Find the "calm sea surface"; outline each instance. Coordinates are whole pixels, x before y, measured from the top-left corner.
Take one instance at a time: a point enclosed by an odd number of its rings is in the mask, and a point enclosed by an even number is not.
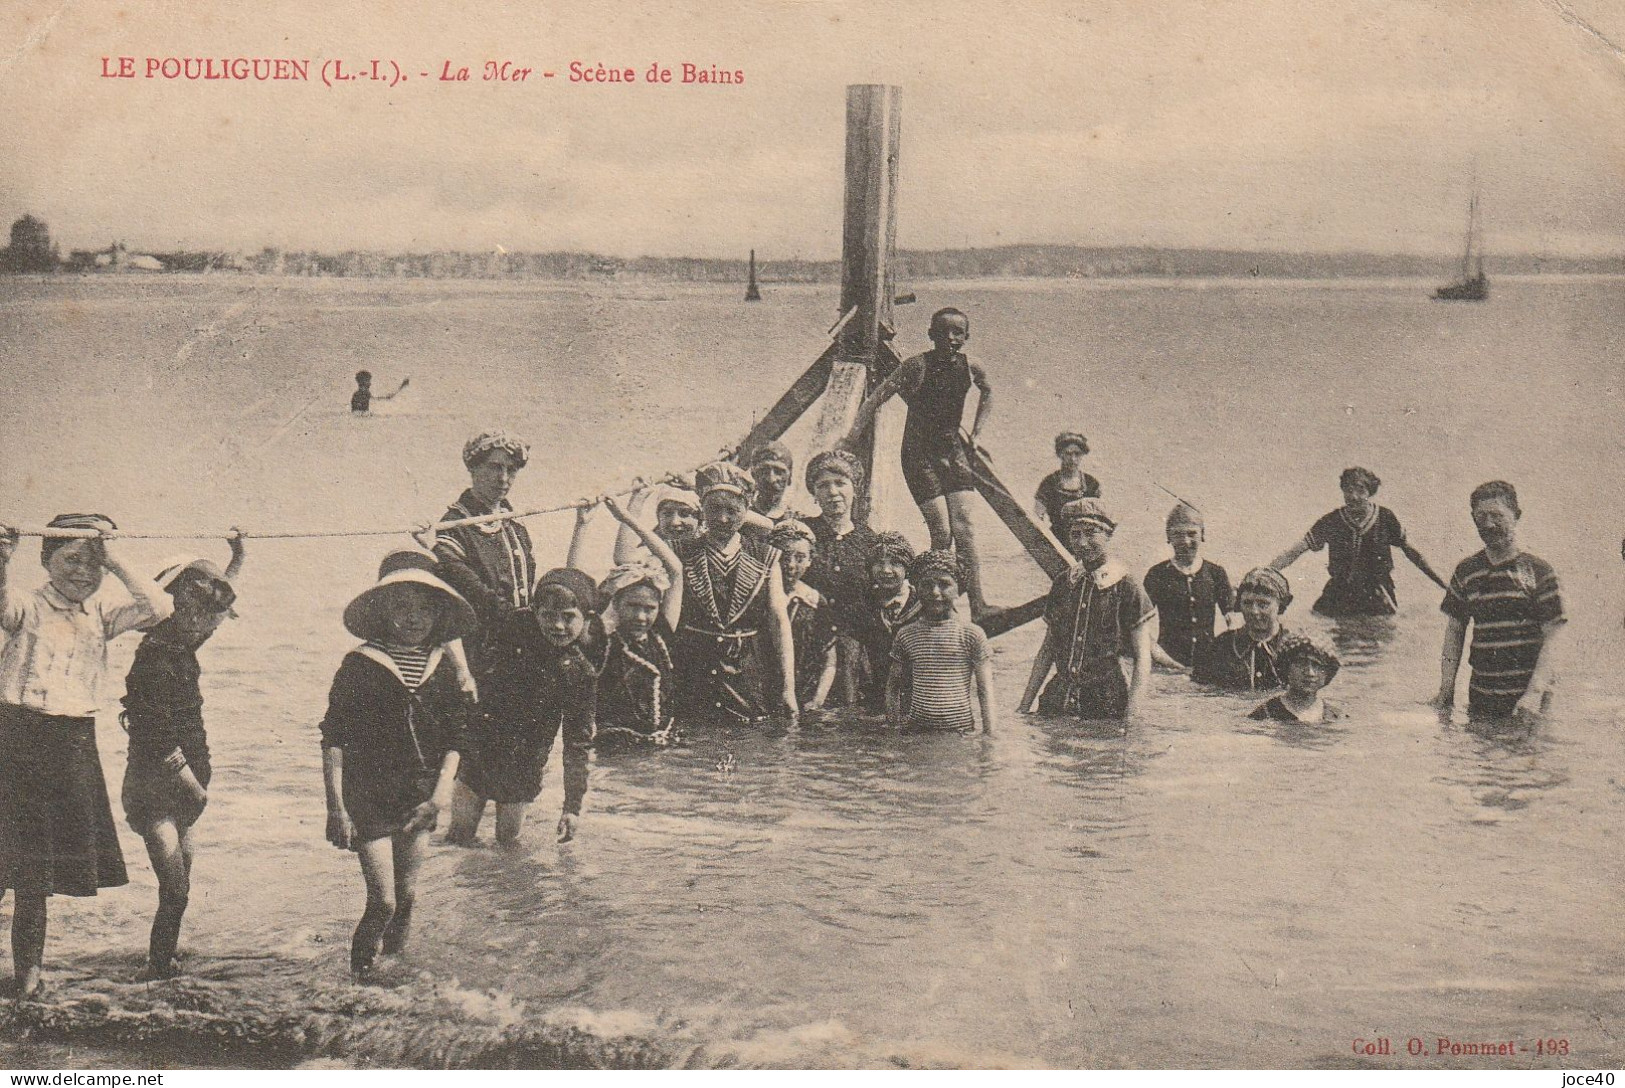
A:
[[[374,1022],[342,1055],[350,1063],[421,1061],[406,1042],[431,1031],[472,1040],[451,1063],[494,1061],[474,1042],[515,1024],[547,1022],[670,1042],[678,1060],[698,1064],[1156,1066],[1617,1066],[1625,1062],[1622,811],[1622,371],[1625,283],[1606,280],[1503,281],[1487,305],[1440,305],[1422,283],[927,283],[898,315],[905,352],[921,351],[931,310],[960,306],[997,390],[988,445],[1005,480],[1024,497],[1052,466],[1051,435],[1079,428],[1121,526],[1113,545],[1136,572],[1161,558],[1169,488],[1207,513],[1209,555],[1237,576],[1278,552],[1339,501],[1337,472],[1360,463],[1383,477],[1380,497],[1441,572],[1478,548],[1465,499],[1486,478],[1514,480],[1523,499],[1522,544],[1557,566],[1569,615],[1556,715],[1531,734],[1479,735],[1420,706],[1437,684],[1439,592],[1401,558],[1397,621],[1337,630],[1307,611],[1324,579],[1323,556],[1299,560],[1288,623],[1335,639],[1346,665],[1328,694],[1353,711],[1348,723],[1313,728],[1244,721],[1255,699],[1208,696],[1159,674],[1143,719],[1122,733],[1013,715],[1040,630],[1029,626],[995,642],[1001,732],[993,739],[895,737],[861,721],[752,732],[699,730],[691,747],[597,762],[579,840],[560,848],[550,834],[561,795],[554,766],[521,850],[430,848],[409,961],[365,1012]],[[751,307],[733,289],[159,278],[0,282],[0,520],[38,526],[59,510],[104,509],[128,529],[341,529],[402,525],[436,516],[466,484],[458,449],[472,431],[499,424],[527,434],[535,452],[513,495],[519,506],[551,506],[660,469],[691,465],[735,441],[826,344],[833,290],[775,288]],[[347,637],[338,618],[392,540],[252,541],[238,611],[201,655],[215,775],[183,943],[224,1016],[242,988],[275,1005],[347,1000],[346,943],[364,900],[355,858],[326,846],[316,724]],[[63,987],[86,975],[127,979],[140,965],[156,887],[139,840],[121,825],[132,885],[89,900],[54,900],[47,968]],[[1045,582],[990,514],[981,522],[993,599],[1016,604]],[[384,391],[410,375],[409,391],[365,420],[346,412],[353,371],[365,367]],[[1440,1037],[1527,1045],[1512,1059],[1430,1056]],[[99,740],[116,807],[125,754],[115,714],[104,715]],[[542,564],[562,563],[568,515],[531,521]],[[0,1061],[46,1064],[69,1051],[6,1037]],[[923,527],[895,487],[878,515],[923,542]],[[184,1064],[237,1059],[172,1046],[140,1057]],[[130,542],[141,570],[191,545]],[[112,706],[135,644],[115,643]],[[1353,1040],[1382,1037],[1394,1055],[1358,1059]],[[599,524],[591,567],[607,570],[610,528]],[[40,579],[30,542],[15,567],[17,583]],[[1536,1055],[1543,1039],[1567,1039],[1569,1058]]]

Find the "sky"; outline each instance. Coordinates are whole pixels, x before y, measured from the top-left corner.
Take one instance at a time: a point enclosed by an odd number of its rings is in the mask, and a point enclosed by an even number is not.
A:
[[[122,241],[137,249],[587,250],[616,256],[839,257],[845,86],[885,82],[903,87],[897,244],[914,249],[1029,243],[1446,254],[1459,250],[1469,194],[1480,189],[1490,251],[1572,255],[1625,254],[1625,0],[1159,0],[858,2],[845,0],[511,3],[399,0],[386,4],[168,2],[70,3],[13,0],[0,16],[0,222],[28,212],[45,220],[65,251]],[[311,60],[310,83],[102,79],[102,57],[154,57],[291,57]],[[408,81],[323,86],[317,76],[326,59],[356,67],[373,58],[398,61]],[[636,69],[640,83],[600,85],[568,82],[571,61]],[[682,62],[744,72],[742,85],[679,83]],[[536,69],[525,83],[482,83],[479,66],[492,58]],[[468,84],[436,80],[445,62],[473,71]],[[673,84],[641,83],[654,62],[674,69]]]

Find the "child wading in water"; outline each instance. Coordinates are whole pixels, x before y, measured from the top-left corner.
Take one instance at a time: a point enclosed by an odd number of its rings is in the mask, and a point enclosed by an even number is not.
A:
[[[674,702],[672,696],[673,663],[670,649],[682,603],[682,565],[670,546],[655,533],[642,528],[612,496],[601,500],[623,527],[627,527],[661,561],[659,567],[644,561],[617,565],[599,585],[599,597],[611,611],[615,629],[609,633],[597,682],[597,717],[595,746],[600,752],[628,741],[661,744],[670,743]]]
[[[813,530],[800,520],[789,518],[778,523],[768,536],[768,544],[779,552],[794,650],[797,701],[803,710],[818,711],[824,707],[836,679],[837,667],[836,634],[832,611],[819,591],[801,580],[812,565],[817,546]]]
[[[152,626],[170,615],[171,603],[152,583],[133,575],[121,562],[112,539],[45,538],[40,554],[50,581],[32,594],[11,590],[9,567],[18,536],[0,527],[0,628],[9,636],[0,652],[0,892],[15,891],[12,931],[13,965],[19,1000],[37,999],[44,993],[42,966],[50,895],[95,896],[99,888],[123,886],[127,878],[96,745],[94,716],[100,705],[100,686],[107,668],[106,642],[125,632]],[[68,514],[52,519],[51,527],[109,533],[117,528],[110,518],[94,514]],[[133,603],[111,606],[96,595],[107,569],[128,587]]]
[[[898,727],[922,731],[973,730],[972,691],[978,704],[984,733],[993,734],[996,725],[991,677],[992,653],[983,630],[958,618],[953,611],[959,594],[958,559],[951,553],[931,549],[913,558],[907,575],[922,604],[919,618],[899,629],[891,648],[892,667],[886,685],[887,718]]]
[[[960,434],[965,401],[972,384],[979,390],[979,402],[968,438],[973,445],[991,413],[992,387],[982,367],[969,361],[961,350],[971,337],[968,317],[958,309],[946,308],[933,314],[928,333],[934,348],[906,361],[865,400],[846,442],[855,448],[870,428],[881,405],[895,393],[909,406],[901,446],[901,462],[906,484],[927,523],[933,550],[954,550],[963,558],[964,588],[970,600],[973,621],[981,618],[988,610],[982,587],[970,503],[976,485]]]
[[[596,712],[597,671],[592,663],[602,646],[583,647],[584,634],[597,626],[598,584],[581,570],[557,567],[538,579],[531,595],[535,622],[518,632],[507,663],[479,683],[480,712],[468,759],[459,772],[448,842],[472,844],[487,801],[497,805],[496,838],[500,845],[512,845],[521,833],[527,808],[540,795],[545,767],[556,739],[563,733],[565,797],[557,831],[559,843],[573,840],[588,782],[588,765]]]
[[[321,729],[329,843],[358,854],[367,892],[367,906],[351,942],[351,969],[360,976],[369,972],[380,949],[387,954],[399,953],[407,943],[424,844],[450,799],[464,741],[468,702],[446,644],[474,633],[478,621],[472,606],[438,576],[433,555],[405,550],[389,555],[381,564],[378,582],[353,600],[344,611],[345,628],[364,643],[347,654],[335,676]]]
[[[1375,474],[1360,466],[1343,470],[1338,481],[1346,504],[1318,519],[1306,534],[1273,560],[1270,567],[1282,571],[1307,551],[1327,550],[1329,580],[1312,611],[1332,617],[1393,615],[1397,610],[1391,549],[1398,548],[1418,569],[1442,589],[1449,587],[1408,539],[1395,513],[1373,501],[1381,482]]]
[[[159,885],[159,899],[151,930],[147,963],[139,977],[143,980],[167,978],[176,974],[176,947],[189,898],[193,856],[192,828],[206,806],[212,769],[203,718],[197,651],[232,612],[235,595],[231,582],[241,570],[245,553],[241,537],[231,538],[232,560],[224,573],[207,560],[188,557],[167,565],[155,580],[173,599],[173,615],[151,628],[137,648],[126,682],[122,720],[130,739],[121,799],[128,824],[142,836]]]
[[[1318,723],[1342,720],[1346,715],[1339,707],[1323,700],[1319,692],[1335,678],[1341,664],[1333,651],[1302,635],[1292,635],[1283,639],[1276,656],[1277,667],[1285,674],[1285,691],[1261,704],[1249,715],[1250,719]]]
[[[1120,720],[1135,716],[1152,666],[1149,622],[1156,614],[1155,606],[1132,575],[1107,552],[1116,523],[1097,500],[1084,499],[1068,504],[1062,511],[1067,543],[1079,563],[1054,579],[1044,613],[1048,631],[1033,665],[1017,712],[1028,713],[1036,703],[1041,716],[1073,716],[1088,720]],[[1131,679],[1124,679],[1123,661],[1129,662]],[[1054,679],[1045,684],[1053,668]]]
[[[1152,656],[1156,664],[1187,672],[1211,652],[1215,639],[1214,630],[1215,617],[1225,624],[1236,609],[1235,595],[1227,572],[1220,565],[1201,558],[1199,553],[1205,537],[1205,523],[1199,511],[1183,502],[1169,512],[1165,524],[1166,537],[1174,553],[1173,559],[1160,562],[1146,572],[1143,587],[1158,611],[1159,634]]]

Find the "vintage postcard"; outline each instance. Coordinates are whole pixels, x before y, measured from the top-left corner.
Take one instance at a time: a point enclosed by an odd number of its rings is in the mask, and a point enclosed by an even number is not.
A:
[[[1625,1062],[1621,887],[1625,272],[1625,7],[1615,0],[1431,0],[780,2],[22,3],[0,18],[0,921],[11,935],[0,1064],[21,1069],[1039,1068],[1596,1069]]]

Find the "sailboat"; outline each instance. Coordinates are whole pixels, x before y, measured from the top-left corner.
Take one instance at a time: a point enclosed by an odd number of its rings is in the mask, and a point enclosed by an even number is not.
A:
[[[1478,195],[1475,190],[1469,205],[1468,225],[1461,270],[1461,280],[1436,289],[1433,299],[1449,301],[1482,301],[1488,298],[1488,285],[1484,270]]]
[[[756,277],[756,267],[755,252],[753,248],[750,252],[749,271],[749,278],[744,300],[748,302],[762,300]]]

